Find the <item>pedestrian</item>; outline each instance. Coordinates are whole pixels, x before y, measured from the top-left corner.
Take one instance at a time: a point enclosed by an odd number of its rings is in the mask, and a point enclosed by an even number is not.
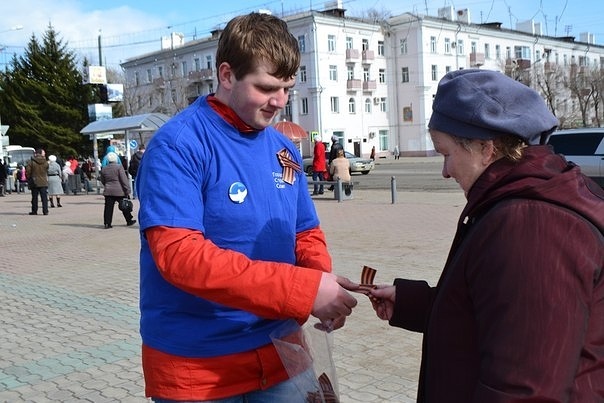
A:
[[[125,171],[117,161],[119,158],[116,153],[111,152],[106,156],[108,164],[101,169],[100,180],[104,187],[103,195],[105,199],[104,208],[104,228],[108,229],[112,228],[112,222],[115,203],[119,204],[121,200],[130,198],[130,190],[128,180]],[[122,211],[127,226],[131,226],[136,223],[131,212],[124,208]]]
[[[604,217],[604,191],[580,172],[580,168],[554,153],[550,146],[542,145],[558,123],[539,94],[523,84],[495,71],[466,69],[446,74],[438,86],[429,123],[430,134],[436,151],[444,156],[443,177],[456,179],[467,198],[449,255],[438,284],[433,287],[423,280],[396,279],[393,286],[381,286],[370,294],[382,301],[374,303],[377,315],[392,325],[424,334],[418,402],[600,402],[604,401]]]
[[[65,161],[62,170],[62,178],[61,176],[63,189],[65,194],[69,194],[70,189],[69,182],[69,177],[74,174],[71,168],[71,162],[69,161]]]
[[[28,178],[26,170],[26,168],[24,165],[18,164],[17,168],[15,172],[15,190],[19,193],[23,193],[25,192],[25,188],[28,187]]]
[[[133,198],[137,198],[136,184],[135,180],[137,175],[139,165],[142,158],[144,154],[145,148],[144,143],[141,143],[138,148],[137,152],[132,155],[131,160],[128,167],[128,171],[132,178],[133,182]]]
[[[5,196],[6,190],[6,186],[5,186],[7,181],[8,173],[7,167],[1,159],[0,160],[0,197],[1,197]]]
[[[54,155],[50,155],[48,158],[48,194],[50,206],[52,208],[56,207],[55,206],[53,199],[54,196],[57,202],[56,206],[58,207],[62,207],[60,199],[60,196],[64,194],[62,183],[62,171],[60,165],[56,162],[58,158]]]
[[[331,162],[330,167],[330,174],[333,180],[337,180],[339,179],[343,182],[342,186],[342,190],[346,196],[350,196],[353,186],[350,182],[351,182],[350,168],[350,162],[345,156],[344,150],[339,150],[336,158]]]
[[[375,161],[375,156],[376,152],[375,147],[374,145],[371,150],[370,157],[371,160],[374,161]]]
[[[316,136],[315,141],[313,159],[313,166],[312,164],[313,171],[312,178],[314,182],[319,181],[324,181],[326,176],[327,168],[326,157],[325,144],[321,140],[321,136]],[[312,195],[317,195],[324,194],[324,184],[314,184],[313,189]]]
[[[310,194],[299,151],[292,142],[270,125],[286,105],[300,62],[297,40],[289,31],[285,22],[269,14],[253,13],[236,17],[227,23],[219,39],[216,58],[218,84],[216,93],[201,97],[162,126],[150,141],[138,169],[137,180],[141,237],[140,279],[142,356],[146,395],[157,401],[162,399],[196,401],[305,402],[307,396],[296,388],[296,379],[290,379],[271,341],[271,334],[295,324],[286,334],[293,332],[311,316],[318,318],[323,329],[341,328],[357,301],[341,285],[351,282],[332,273],[331,260]]]
[[[31,211],[28,215],[37,215],[38,209],[38,197],[41,198],[42,209],[43,215],[48,215],[48,178],[47,173],[49,164],[45,157],[45,151],[42,149],[36,149],[34,155],[25,168],[26,172],[26,177],[30,178],[29,183],[31,194]]]
[[[328,161],[328,166],[331,166],[332,161],[337,158],[339,150],[343,150],[343,146],[340,144],[338,136],[332,135],[331,139],[332,143],[330,149]],[[334,190],[334,186],[332,184],[329,188],[330,192]]]
[[[399,159],[400,157],[399,146],[397,145],[395,145],[394,150],[394,156],[395,160]]]

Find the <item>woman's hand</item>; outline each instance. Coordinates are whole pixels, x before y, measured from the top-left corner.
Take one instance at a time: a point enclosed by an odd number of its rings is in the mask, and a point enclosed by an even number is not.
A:
[[[392,317],[394,308],[394,304],[396,295],[396,287],[391,285],[379,285],[370,291],[372,305],[378,317],[383,320],[390,320]]]

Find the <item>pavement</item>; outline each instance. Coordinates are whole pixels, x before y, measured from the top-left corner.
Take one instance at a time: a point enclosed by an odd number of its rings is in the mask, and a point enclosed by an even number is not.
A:
[[[30,194],[10,194],[0,200],[0,402],[145,402],[140,356],[140,337],[138,331],[138,257],[139,241],[138,224],[128,227],[116,207],[112,230],[103,229],[103,196],[94,193],[62,196],[62,208],[52,208],[49,215],[30,216]],[[376,283],[390,283],[397,277],[424,279],[435,285],[444,262],[454,233],[457,218],[465,202],[462,192],[397,192],[394,204],[389,190],[355,190],[353,199],[339,203],[331,197],[316,198],[315,203],[333,260],[335,272],[359,282],[363,264],[377,269]],[[336,364],[341,402],[415,402],[421,347],[421,335],[391,327],[376,317],[367,298],[358,294],[359,303],[344,328],[333,333],[333,358]],[[135,213],[139,203],[135,200]]]

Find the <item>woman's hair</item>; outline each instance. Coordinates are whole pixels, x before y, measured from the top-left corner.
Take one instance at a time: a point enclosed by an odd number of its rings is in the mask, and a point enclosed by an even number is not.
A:
[[[509,134],[509,135],[506,134],[498,137],[492,140],[497,154],[503,158],[513,161],[517,161],[522,157],[524,148],[528,146],[525,140],[517,136]],[[477,142],[486,141],[484,140],[465,138],[451,135],[457,144],[461,145],[465,150],[471,151],[471,144]]]
[[[216,55],[216,69],[224,62],[228,63],[234,73],[236,79],[240,80],[248,74],[254,71],[262,61],[273,68],[271,75],[281,79],[289,79],[295,76],[300,64],[300,56],[297,39],[289,32],[286,22],[269,14],[259,13],[252,13],[233,18],[226,26],[220,37]]]
[[[339,157],[344,156],[344,150],[340,149],[339,149],[337,153],[338,158]]]

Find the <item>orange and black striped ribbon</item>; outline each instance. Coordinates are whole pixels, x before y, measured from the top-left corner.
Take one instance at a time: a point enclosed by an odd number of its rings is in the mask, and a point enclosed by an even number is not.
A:
[[[277,157],[280,164],[283,168],[282,177],[283,181],[291,185],[293,185],[295,181],[295,175],[294,171],[301,172],[300,165],[293,160],[291,155],[288,150],[284,148],[277,153]]]

